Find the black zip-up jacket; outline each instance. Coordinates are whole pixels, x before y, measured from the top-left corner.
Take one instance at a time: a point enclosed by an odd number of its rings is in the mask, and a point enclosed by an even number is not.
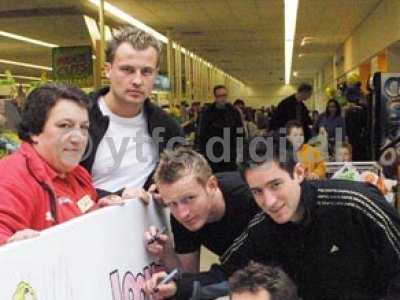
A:
[[[201,154],[207,159],[214,173],[215,172],[220,172],[233,171],[237,170],[236,162],[238,155],[237,151],[239,146],[244,144],[244,132],[242,120],[239,111],[231,104],[227,102],[223,108],[218,108],[215,102],[202,112],[199,123],[198,137],[196,142],[196,146]],[[210,139],[217,137],[223,138],[221,142],[210,143]],[[217,158],[224,157],[224,161],[216,162],[212,159],[214,155]],[[207,150],[208,142],[211,146],[211,148]],[[213,156],[209,156],[212,154],[206,152],[211,150]],[[229,154],[225,157],[225,153]]]
[[[159,155],[167,148],[170,149],[178,145],[186,144],[183,133],[178,123],[160,108],[153,104],[148,98],[144,103],[143,109],[147,119],[149,134],[157,144]],[[103,115],[98,105],[99,98],[106,95],[109,91],[109,87],[105,87],[89,95],[90,99],[89,115],[90,123],[89,131],[90,141],[85,156],[85,158],[81,163],[90,173],[94,162],[97,149],[107,130],[109,125],[109,117]],[[144,188],[148,188],[152,181],[152,172],[144,185]],[[100,191],[100,196],[107,194],[107,191]]]
[[[270,129],[278,132],[280,128],[285,128],[288,121],[293,120],[297,120],[302,124],[304,133],[305,141],[307,141],[311,136],[311,131],[309,127],[313,123],[309,115],[309,111],[303,102],[298,102],[296,98],[296,94],[294,94],[282,100],[278,105],[272,116],[270,123]],[[298,108],[300,110],[297,116],[297,112]]]
[[[213,267],[211,271],[194,275],[184,275],[178,283],[177,299],[188,299],[193,295],[193,299],[212,299],[227,292],[226,278],[235,270],[244,266],[252,259],[267,264],[281,266],[293,279],[298,287],[300,296],[305,300],[376,300],[380,299],[391,300],[400,299],[400,218],[396,211],[388,204],[377,189],[364,183],[335,180],[303,183],[300,202],[306,209],[305,219],[300,224],[288,223],[280,225],[275,223],[265,214],[256,215],[246,231],[232,244],[230,252],[222,258],[222,265]]]

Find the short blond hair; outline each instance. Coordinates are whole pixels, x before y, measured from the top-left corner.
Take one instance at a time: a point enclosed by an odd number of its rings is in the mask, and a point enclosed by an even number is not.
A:
[[[144,50],[150,47],[152,47],[156,50],[157,54],[157,68],[160,64],[160,61],[162,49],[162,43],[158,40],[152,35],[146,32],[135,27],[123,27],[108,43],[105,51],[106,57],[106,62],[111,63],[114,61],[116,51],[121,44],[127,43],[137,50]]]
[[[191,149],[183,147],[180,147],[173,150],[165,150],[162,154],[157,168],[155,172],[154,179],[156,184],[173,184],[182,178],[191,174],[194,175],[199,184],[204,186],[212,175],[212,170],[205,158],[202,155]]]

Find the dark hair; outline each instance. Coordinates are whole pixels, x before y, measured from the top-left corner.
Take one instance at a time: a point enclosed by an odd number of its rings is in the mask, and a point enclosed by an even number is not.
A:
[[[299,121],[295,120],[289,120],[286,124],[286,134],[289,135],[292,128],[302,128],[304,130],[303,126]]]
[[[336,107],[336,112],[335,116],[340,116],[341,114],[341,108],[337,100],[333,99],[331,99],[327,102],[326,107],[325,113],[327,117],[328,116],[330,115],[329,110],[329,105],[330,103],[334,103]]]
[[[23,107],[21,119],[18,130],[18,134],[21,140],[32,142],[31,136],[40,134],[42,132],[48,118],[49,112],[56,104],[61,99],[65,99],[73,102],[87,109],[89,101],[85,93],[77,87],[70,87],[60,84],[47,84],[33,90],[28,96]]]
[[[241,105],[245,106],[245,104],[243,100],[241,99],[236,99],[233,104],[234,105]]]
[[[254,294],[261,290],[265,289],[271,296],[271,300],[298,300],[297,289],[294,283],[284,271],[280,268],[267,266],[251,261],[245,268],[237,271],[230,277],[229,282],[231,295],[237,293],[249,292]]]
[[[245,107],[244,112],[245,121],[247,121],[254,122],[255,116],[255,111],[252,110],[251,107]]]
[[[107,44],[105,51],[106,58],[106,62],[112,63],[114,60],[116,51],[121,44],[127,43],[137,50],[144,50],[150,47],[152,47],[156,50],[157,54],[157,66],[159,66],[160,62],[162,47],[161,43],[152,35],[146,32],[135,27],[125,27],[118,32]]]
[[[223,89],[227,90],[225,85],[216,85],[215,87],[214,85],[213,92],[213,93],[215,97],[216,90],[223,88]]]
[[[312,85],[305,83],[301,83],[303,84],[300,84],[297,90],[297,92],[312,92],[313,90],[313,89]]]
[[[252,138],[244,149],[243,157],[243,161],[238,163],[239,170],[244,179],[246,170],[256,167],[258,167],[268,162],[276,162],[280,168],[288,172],[290,176],[293,176],[293,172],[297,162],[294,150],[292,144],[288,141],[286,137],[276,135],[262,136],[257,136]]]

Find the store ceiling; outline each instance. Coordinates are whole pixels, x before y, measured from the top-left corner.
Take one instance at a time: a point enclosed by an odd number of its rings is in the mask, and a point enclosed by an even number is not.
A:
[[[262,86],[268,84],[282,84],[284,76],[284,50],[283,46],[284,32],[283,0],[109,0],[109,2],[162,33],[170,30],[174,39],[184,46],[250,86]],[[293,82],[310,79],[320,67],[329,62],[329,58],[359,24],[374,10],[381,0],[300,0],[297,24],[293,69],[301,75],[300,79],[293,78]],[[82,15],[87,14],[96,18],[96,8],[86,0],[0,0],[0,30],[11,32],[63,46],[91,44]],[[0,58],[50,66],[51,62],[51,49],[15,41],[4,37],[0,37]],[[13,67],[0,63],[0,73],[9,68],[16,75],[40,76],[41,71],[19,67]],[[314,38],[311,43],[301,47],[300,43],[305,36]],[[107,22],[117,25],[119,20],[107,18]]]

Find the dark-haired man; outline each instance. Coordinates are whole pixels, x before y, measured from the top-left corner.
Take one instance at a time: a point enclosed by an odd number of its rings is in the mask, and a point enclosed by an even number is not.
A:
[[[292,120],[296,120],[302,124],[304,132],[305,140],[306,142],[311,136],[311,131],[310,127],[313,123],[310,117],[308,108],[305,106],[304,102],[308,100],[312,96],[313,87],[309,84],[303,82],[298,88],[296,93],[282,100],[278,105],[272,116],[270,124],[270,129],[276,131],[280,129],[285,127],[288,121]]]
[[[118,193],[124,192],[123,196],[135,196],[131,192],[134,188],[148,187],[160,153],[168,147],[172,147],[178,143],[184,143],[181,130],[178,124],[160,108],[150,102],[149,98],[159,69],[161,50],[161,43],[151,35],[138,29],[127,27],[115,36],[107,45],[106,54],[105,73],[110,82],[110,86],[99,90],[93,94],[90,112],[90,126],[89,130],[91,141],[86,158],[82,164],[91,172],[94,184],[99,194]]]
[[[300,297],[309,300],[365,299],[372,300],[384,299],[389,300],[400,299],[400,217],[377,189],[364,183],[338,180],[312,181],[304,181],[305,173],[304,167],[295,161],[290,145],[270,140],[270,144],[266,142],[257,143],[246,156],[240,169],[250,188],[257,203],[265,213],[265,219],[249,230],[247,241],[237,241],[219,269],[214,267],[212,272],[200,274],[185,274],[175,285],[171,284],[160,290],[165,295],[176,294],[177,299],[187,299],[193,294],[200,299],[213,299],[215,288],[222,285],[227,275],[244,266],[251,259],[267,264],[280,265],[294,281],[298,287]],[[150,280],[149,288],[153,285]]]
[[[250,299],[255,300],[298,300],[296,287],[292,281],[282,269],[275,267],[267,266],[254,262],[250,262],[244,269],[236,271],[229,279],[230,295],[230,300],[246,300]]]
[[[208,161],[214,173],[218,172],[233,171],[237,170],[236,160],[238,147],[243,145],[244,134],[243,123],[239,111],[234,108],[227,100],[228,94],[227,88],[223,85],[216,85],[213,90],[215,101],[203,111],[200,120],[197,147],[200,153],[204,155]]]

